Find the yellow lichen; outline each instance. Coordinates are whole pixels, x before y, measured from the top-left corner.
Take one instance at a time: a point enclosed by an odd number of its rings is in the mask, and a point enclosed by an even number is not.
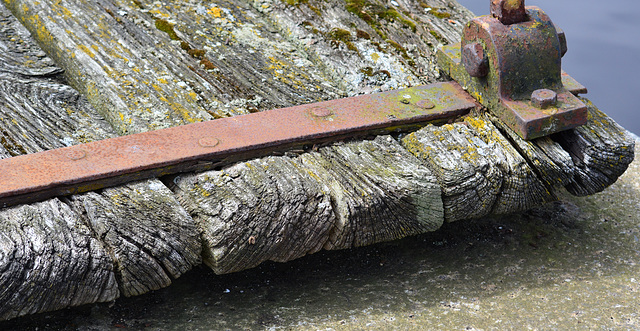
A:
[[[79,48],[92,58],[95,58],[95,54],[87,47],[83,45],[79,45],[78,48]]]
[[[207,10],[207,13],[213,17],[218,18],[220,18],[222,10],[220,8],[216,7],[211,7],[211,8]]]

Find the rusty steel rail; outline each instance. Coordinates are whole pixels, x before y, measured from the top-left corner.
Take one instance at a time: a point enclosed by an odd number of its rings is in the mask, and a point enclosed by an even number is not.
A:
[[[462,115],[479,104],[454,81],[393,91],[328,101],[197,123],[171,128],[125,136],[0,160],[0,207],[33,202],[52,197],[80,193],[125,183],[130,181],[178,173],[211,169],[234,162],[268,154],[276,150],[285,150],[297,145],[309,144],[367,134],[390,132],[409,126]]]

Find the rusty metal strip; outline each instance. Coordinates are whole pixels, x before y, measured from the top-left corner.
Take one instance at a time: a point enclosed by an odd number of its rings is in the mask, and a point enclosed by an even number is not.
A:
[[[126,136],[0,160],[0,207],[37,201],[52,197],[85,192],[145,178],[156,177],[183,172],[211,169],[219,165],[259,156],[298,145],[308,144],[366,134],[388,132],[404,127],[426,122],[463,115],[478,104],[456,82],[447,82],[405,89],[273,110]]]
[[[575,95],[588,93],[588,92],[587,88],[572,77],[570,76],[563,70],[561,74],[562,83],[565,89],[566,89],[570,92]]]

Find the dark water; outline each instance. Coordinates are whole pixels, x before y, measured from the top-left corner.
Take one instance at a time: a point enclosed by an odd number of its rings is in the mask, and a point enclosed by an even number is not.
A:
[[[588,88],[589,92],[586,96],[600,108],[628,130],[640,135],[640,1],[634,0],[528,0],[525,5],[534,5],[543,9],[557,25],[565,31],[569,50],[563,59],[563,69]],[[478,15],[489,14],[489,0],[457,0]]]

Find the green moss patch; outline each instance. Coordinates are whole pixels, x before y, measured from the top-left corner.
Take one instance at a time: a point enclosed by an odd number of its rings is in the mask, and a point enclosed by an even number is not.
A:
[[[338,28],[333,28],[327,33],[327,37],[330,39],[330,43],[336,47],[341,41],[346,45],[348,49],[357,53],[360,55],[359,51],[355,45],[352,41],[352,36],[350,32],[344,29]]]
[[[367,39],[367,40],[371,39],[370,34],[365,31],[357,29],[356,30],[356,37],[360,39]]]
[[[444,19],[446,18],[450,18],[451,14],[441,10],[441,9],[436,8],[432,7],[427,4],[423,2],[420,2],[420,6],[426,9],[428,9],[428,13],[438,18]]]
[[[167,33],[172,40],[182,40],[177,35],[174,29],[174,25],[163,19],[156,19],[155,21],[155,25],[156,29],[157,29],[166,33]]]
[[[439,41],[445,45],[449,43],[448,40],[441,35],[436,31],[434,30],[430,30],[429,33]]]
[[[189,49],[187,52],[188,54],[197,59],[202,59],[207,51],[200,49]]]

